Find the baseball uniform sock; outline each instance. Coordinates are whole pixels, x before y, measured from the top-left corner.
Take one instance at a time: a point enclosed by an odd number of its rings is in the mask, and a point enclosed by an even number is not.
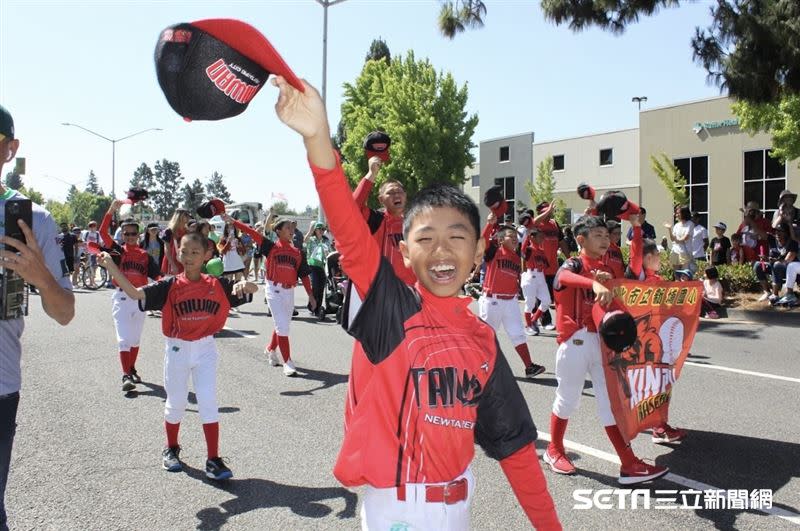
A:
[[[278,336],[278,344],[281,354],[285,363],[290,359],[290,347],[289,340],[288,336]]]
[[[165,427],[167,438],[167,446],[171,448],[178,446],[178,436],[180,425],[180,423],[170,423],[165,420]]]
[[[551,412],[550,423],[551,440],[550,445],[556,450],[561,453],[565,453],[563,442],[564,437],[568,423],[568,419],[561,418]]]
[[[278,336],[276,331],[273,331],[272,335],[271,340],[267,348],[268,351],[274,351],[278,346]]]
[[[123,374],[130,374],[130,351],[120,351],[119,353],[121,366]]]
[[[543,313],[541,307],[534,312],[533,313],[530,318],[531,319],[531,323],[535,323],[539,320]]]
[[[528,346],[525,342],[515,346],[515,349],[519,355],[523,362],[525,367],[531,366],[532,362],[529,351]]]
[[[202,424],[207,446],[207,455],[208,459],[214,459],[218,457],[219,429],[219,425],[219,422],[209,423]]]
[[[130,366],[132,370],[135,366],[138,356],[139,350],[139,346],[134,346],[136,347],[131,347],[130,352]]]
[[[528,327],[530,327],[532,322],[533,322],[531,316],[532,314],[529,312],[524,312],[525,325]]]
[[[631,467],[637,460],[637,459],[630,445],[626,444],[617,425],[605,426],[606,432],[620,459],[622,467]]]

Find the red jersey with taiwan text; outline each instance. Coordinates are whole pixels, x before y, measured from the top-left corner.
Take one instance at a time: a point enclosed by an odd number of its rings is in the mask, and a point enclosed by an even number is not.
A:
[[[143,249],[136,245],[120,245],[113,240],[108,231],[111,219],[111,215],[107,213],[102,220],[99,232],[104,247],[111,255],[121,272],[131,283],[136,288],[148,285],[148,278],[157,279],[161,277],[161,271],[153,258]],[[118,286],[117,282],[113,279],[113,285]]]
[[[284,286],[293,287],[297,284],[297,278],[309,276],[309,268],[300,250],[295,247],[291,241],[279,240],[275,243],[251,227],[238,221],[234,221],[234,225],[240,230],[252,237],[260,248],[261,253],[265,260],[266,278],[270,281]]]
[[[416,277],[412,269],[405,266],[399,247],[399,242],[403,240],[403,216],[395,216],[384,210],[371,209],[366,205],[369,195],[374,183],[368,179],[362,179],[357,188],[353,193],[353,197],[369,227],[373,237],[379,246],[382,256],[386,257],[399,278],[409,285],[413,285],[416,281]]]
[[[434,296],[418,283],[411,287],[400,279],[373,239],[363,219],[351,196],[339,163],[334,169],[326,170],[312,167],[321,201],[342,254],[343,266],[364,301],[354,319],[343,323],[349,333],[357,339],[353,353],[345,415],[345,437],[333,473],[345,486],[370,485],[381,488],[412,483],[448,482],[461,475],[473,459],[475,442],[492,458],[503,460],[536,440],[536,430],[519,387],[497,343],[494,331],[469,311],[470,298]]]
[[[623,278],[625,274],[626,265],[625,265],[621,249],[615,243],[611,242],[608,249],[603,258],[603,262],[610,268],[613,273],[615,278]]]
[[[191,341],[214,335],[224,327],[230,308],[251,300],[252,296],[238,298],[231,292],[234,282],[224,277],[217,278],[203,273],[199,280],[191,281],[183,273],[144,287],[145,299],[139,301],[140,311],[162,310],[162,333],[167,337]]]
[[[571,272],[592,281],[596,272],[603,271],[613,274],[609,267],[600,259],[592,259],[582,253],[580,256],[567,259],[558,270],[554,280],[554,295],[556,306],[557,334],[557,343],[559,344],[567,340],[576,332],[585,327],[591,332],[597,331],[592,315],[595,295],[590,284],[586,287],[578,287],[563,283],[561,277],[563,272]]]
[[[532,270],[542,272],[546,271],[549,267],[549,261],[544,251],[533,239],[529,234],[523,241],[522,250],[522,254],[524,261],[524,266],[526,270]]]
[[[519,285],[521,270],[521,259],[518,253],[511,250],[493,240],[485,252],[486,269],[483,286],[484,292],[490,295],[497,295],[516,296],[519,290]]]
[[[551,219],[534,224],[534,227],[544,235],[544,240],[542,243],[542,248],[548,261],[547,267],[544,271],[545,275],[555,275],[558,269],[558,258],[557,256],[561,241],[564,239],[563,232],[558,223]]]

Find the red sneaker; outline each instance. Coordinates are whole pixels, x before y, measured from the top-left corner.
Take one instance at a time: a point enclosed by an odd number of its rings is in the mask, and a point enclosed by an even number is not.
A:
[[[661,426],[653,429],[652,434],[652,441],[658,444],[679,443],[686,438],[687,434],[685,430],[678,428],[674,428],[665,423]]]
[[[618,480],[618,484],[627,485],[636,484],[651,481],[667,474],[669,470],[667,467],[652,465],[651,465],[639,459],[630,467],[620,467],[620,472]]]
[[[543,455],[543,459],[549,466],[552,471],[564,475],[571,475],[575,474],[576,470],[570,459],[566,455],[563,451],[560,451],[549,445]]]

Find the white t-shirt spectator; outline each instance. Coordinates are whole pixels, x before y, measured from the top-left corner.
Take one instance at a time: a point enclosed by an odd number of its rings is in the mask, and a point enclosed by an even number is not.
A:
[[[705,259],[706,255],[706,251],[704,241],[708,239],[708,232],[706,228],[699,224],[696,224],[692,230],[692,242],[693,256],[694,258]]]
[[[694,224],[690,221],[680,221],[675,223],[672,229],[672,234],[675,240],[682,240],[688,236],[690,237],[684,241],[673,241],[671,251],[677,254],[688,254],[689,256],[693,256],[693,244],[691,236],[693,234]]]
[[[93,231],[88,230],[84,230],[82,234],[81,233],[81,238],[84,243],[89,243],[91,242],[95,243],[100,244],[100,237],[99,232],[95,230]]]

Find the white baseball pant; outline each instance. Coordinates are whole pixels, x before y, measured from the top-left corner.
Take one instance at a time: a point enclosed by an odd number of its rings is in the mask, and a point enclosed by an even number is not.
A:
[[[540,271],[528,269],[521,275],[521,286],[525,300],[525,312],[531,313],[535,310],[537,301],[539,301],[543,311],[549,308],[551,303],[551,299],[544,273]]]
[[[292,316],[294,309],[294,287],[290,288],[285,288],[280,284],[271,281],[267,281],[266,288],[267,301],[274,321],[275,332],[280,336],[289,336],[290,325]]]
[[[604,426],[610,426],[616,424],[611,408],[606,386],[602,355],[598,334],[582,328],[559,346],[556,353],[556,366],[555,371],[557,382],[556,396],[553,406],[553,412],[560,418],[568,419],[577,408],[579,404],[584,385],[586,374],[590,375],[596,403],[597,413]]]
[[[218,361],[218,353],[213,335],[193,341],[188,341],[175,338],[166,338],[166,344],[164,370],[164,384],[167,395],[165,406],[165,420],[172,424],[180,423],[183,418],[188,401],[188,382],[191,375],[200,417],[203,424],[218,422],[219,416],[216,392],[216,377]]]
[[[112,316],[114,323],[117,339],[119,351],[128,351],[133,347],[139,347],[145,319],[145,313],[139,310],[138,301],[130,298],[120,288],[115,288],[112,297]]]
[[[425,484],[406,484],[406,501],[397,500],[397,487],[385,488],[366,487],[360,514],[362,529],[366,531],[411,530],[468,530],[470,526],[470,506],[475,486],[474,476],[469,468],[462,475],[453,479],[456,481],[466,477],[468,484],[467,499],[453,504],[425,502]]]
[[[786,269],[786,284],[787,293],[793,289],[796,283],[797,276],[800,271],[800,262],[794,261],[787,264]]]
[[[512,343],[515,347],[526,342],[526,337],[524,333],[522,317],[516,297],[509,299],[501,299],[494,296],[489,296],[484,293],[480,297],[478,301],[479,313],[479,317],[492,327],[497,332],[499,332],[499,328],[502,323]]]

